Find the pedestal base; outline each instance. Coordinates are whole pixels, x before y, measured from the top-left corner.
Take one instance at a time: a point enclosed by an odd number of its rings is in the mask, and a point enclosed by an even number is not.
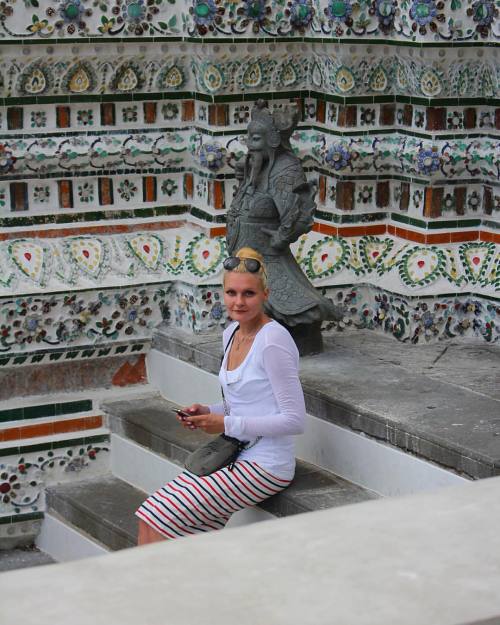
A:
[[[300,356],[312,355],[324,352],[323,351],[323,343],[321,331],[321,321],[310,324],[299,324],[295,326],[288,326],[283,324],[290,333],[296,344],[299,351]]]

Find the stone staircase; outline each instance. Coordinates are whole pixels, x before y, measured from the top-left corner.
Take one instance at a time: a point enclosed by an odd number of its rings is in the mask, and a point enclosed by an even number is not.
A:
[[[496,418],[499,400],[495,380],[498,364],[492,349],[473,346],[430,346],[416,349],[367,333],[326,339],[326,353],[301,359],[301,376],[309,416],[305,435],[296,442],[299,460],[295,480],[289,488],[255,508],[235,514],[229,524],[237,525],[361,502],[378,497],[414,493],[496,475],[500,470]],[[204,433],[187,431],[177,422],[172,406],[198,400],[215,401],[219,390],[215,376],[221,355],[220,338],[214,335],[195,335],[161,325],[156,331],[148,358],[149,389],[101,404],[111,435],[111,473],[90,480],[50,487],[47,492],[48,516],[78,531],[103,551],[122,549],[136,545],[137,519],[133,512],[148,494],[180,473],[186,454],[208,438]],[[478,375],[473,379],[459,364],[465,360]]]
[[[47,510],[49,514],[56,513],[59,519],[84,532],[89,537],[111,551],[132,547],[136,545],[137,525],[133,512],[144,499],[144,492],[111,475],[107,475],[96,479],[56,486],[49,489],[46,494],[47,498]]]
[[[68,524],[74,526],[110,551],[131,547],[136,544],[137,522],[134,512],[147,495],[146,491],[114,475],[107,475],[91,480],[51,487],[46,491],[47,512]],[[139,475],[142,470],[147,475],[151,470],[149,466],[152,461],[164,462],[173,473],[180,472],[185,458],[189,452],[211,437],[205,433],[187,431],[178,423],[171,409],[175,404],[164,399],[159,394],[106,403],[101,406],[108,416],[112,437],[112,447],[121,440],[133,443],[141,455],[140,468],[135,471],[134,482],[144,484],[148,477]],[[299,461],[294,482],[288,489],[264,502],[258,507],[267,514],[262,514],[259,520],[274,517],[280,517],[365,501],[377,497],[373,493],[313,465]],[[117,463],[127,462],[127,458],[121,456]],[[164,482],[159,478],[158,486]]]

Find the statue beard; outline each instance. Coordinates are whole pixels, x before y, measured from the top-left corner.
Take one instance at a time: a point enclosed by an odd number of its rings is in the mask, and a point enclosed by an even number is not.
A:
[[[268,161],[267,157],[263,151],[252,151],[248,156],[248,160],[250,171],[248,179],[251,185],[255,188],[259,180],[261,173]]]

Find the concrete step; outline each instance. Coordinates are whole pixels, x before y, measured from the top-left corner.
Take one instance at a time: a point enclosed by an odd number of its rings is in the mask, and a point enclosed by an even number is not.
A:
[[[18,547],[14,549],[6,550],[0,550],[0,572],[2,572],[49,564],[53,564],[55,561],[50,555],[31,545],[24,547]]]
[[[146,493],[111,475],[68,484],[63,484],[51,487],[46,490],[47,509],[49,514],[54,513],[63,519],[68,523],[81,530],[112,551],[128,548],[136,545],[138,520],[133,513],[146,497]]]
[[[118,436],[127,438],[155,453],[164,456],[181,467],[188,453],[212,437],[202,432],[185,430],[177,420],[172,410],[175,405],[158,395],[153,395],[148,398],[142,397],[134,400],[106,402],[101,406],[108,416],[111,431]],[[377,497],[374,493],[305,462],[298,461],[295,479],[286,490],[262,503],[261,508],[278,517],[365,501]]]
[[[447,470],[475,480],[500,474],[500,422],[499,418],[500,396],[498,382],[500,367],[497,346],[473,343],[407,345],[369,331],[324,336],[325,349],[322,354],[301,358],[300,374],[308,413],[321,420],[364,435]],[[148,373],[151,380],[163,393],[175,399],[176,395],[165,391],[169,383],[157,354],[165,356],[168,367],[175,361],[191,365],[190,374],[199,384],[205,380],[198,372],[217,374],[222,351],[220,334],[191,334],[163,323],[154,332]],[[210,400],[212,390],[208,388],[192,389]],[[180,387],[183,381],[176,378],[175,383]]]

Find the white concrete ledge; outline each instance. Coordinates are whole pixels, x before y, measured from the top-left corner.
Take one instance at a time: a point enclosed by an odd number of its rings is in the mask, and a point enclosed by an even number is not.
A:
[[[497,526],[500,515],[500,477],[409,497],[378,500],[164,543],[70,563],[0,574],[2,595],[10,599],[0,603],[0,623],[17,623],[22,605],[22,625],[46,625],[67,621],[75,625],[95,625],[195,625],[393,625],[454,625],[500,616],[500,533]]]
[[[39,549],[48,554],[58,562],[64,562],[101,555],[109,553],[108,549],[97,541],[80,530],[70,525],[53,513],[45,513],[41,531],[36,540],[36,545]]]
[[[405,495],[449,486],[466,482],[466,478],[394,447],[324,420],[308,415],[305,434],[297,438],[296,457],[332,472],[345,479],[384,496]],[[216,375],[152,348],[146,358],[149,379],[165,398],[182,405],[193,401],[216,402],[221,401],[219,380]]]

